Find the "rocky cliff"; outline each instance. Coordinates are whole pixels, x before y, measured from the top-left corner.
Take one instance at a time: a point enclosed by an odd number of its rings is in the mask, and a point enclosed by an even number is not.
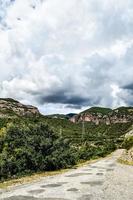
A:
[[[28,116],[28,117],[32,116],[36,116],[40,114],[39,111],[36,107],[24,105],[17,101],[13,99],[8,98],[2,99],[1,97],[0,102],[0,118],[21,116]]]
[[[104,123],[108,125],[118,123],[124,123],[133,122],[133,107],[122,107],[112,110],[108,108],[93,107],[89,109],[74,116],[69,120],[74,123],[79,122],[92,122],[96,124],[97,125],[101,124],[99,123]]]

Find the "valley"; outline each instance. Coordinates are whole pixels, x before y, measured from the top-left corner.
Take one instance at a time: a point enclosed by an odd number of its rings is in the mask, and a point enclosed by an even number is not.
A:
[[[131,200],[131,191],[132,183],[127,189],[127,181],[129,182],[130,173],[132,173],[133,149],[133,118],[132,107],[124,107],[113,110],[104,108],[93,107],[88,110],[78,114],[60,115],[45,116],[41,114],[37,108],[33,106],[26,106],[15,100],[11,99],[0,99],[0,178],[1,186],[4,181],[15,180],[22,177],[30,176],[33,174],[53,171],[63,169],[71,169],[67,172],[62,174],[45,177],[42,176],[38,182],[23,185],[0,190],[0,199],[5,200],[19,200],[56,199],[61,200],[70,199],[77,200],[82,199],[84,200],[89,199],[93,200],[108,199],[112,200],[117,192],[118,195],[117,200],[124,200],[125,194],[121,194],[121,190],[128,190],[128,200]],[[76,165],[93,159],[101,159],[93,163],[75,169]],[[116,122],[110,120],[110,123],[105,123],[107,118],[116,120]],[[114,181],[117,183],[117,187],[113,189]],[[108,196],[112,189],[115,192]],[[123,181],[119,174],[123,174]],[[77,121],[72,121],[73,118],[78,119]],[[115,176],[119,176],[117,180],[115,180]],[[130,166],[122,165],[125,164],[129,164]],[[113,152],[110,157],[107,156]],[[90,120],[88,122],[88,116]],[[119,158],[119,164],[117,161]]]

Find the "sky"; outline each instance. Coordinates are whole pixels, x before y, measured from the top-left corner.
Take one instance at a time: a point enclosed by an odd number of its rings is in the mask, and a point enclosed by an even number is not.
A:
[[[37,106],[42,113],[46,114],[59,113],[80,112],[80,111],[93,106],[98,106],[115,108],[121,106],[133,106],[133,0],[52,0],[0,0],[0,96],[6,98],[14,98],[25,104],[29,104]]]

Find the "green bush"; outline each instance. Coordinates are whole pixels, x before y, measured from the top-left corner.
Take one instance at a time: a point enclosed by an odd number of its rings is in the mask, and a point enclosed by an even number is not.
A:
[[[75,164],[76,158],[73,150],[70,146],[68,140],[60,139],[57,134],[50,130],[45,124],[40,123],[35,125],[31,124],[25,126],[25,124],[17,125],[11,125],[7,128],[5,137],[0,137],[0,142],[1,146],[0,151],[0,180],[13,177],[14,175],[18,176],[30,173],[41,171],[52,170],[64,168],[68,167]]]
[[[85,123],[85,132],[82,136],[82,123],[75,124],[65,119],[56,119],[40,116],[42,117],[26,118],[4,119],[0,119],[0,181],[10,178],[14,178],[28,174],[36,172],[54,170],[65,168],[68,168],[76,164],[80,160],[87,160],[105,156],[121,146],[121,145],[124,140],[124,135],[125,133],[131,125],[131,123],[123,124],[113,124],[111,125],[101,124],[97,126],[92,123]],[[62,134],[59,134],[61,127],[62,129]]]
[[[128,150],[133,147],[133,136],[127,136],[124,141],[122,145],[122,147]]]

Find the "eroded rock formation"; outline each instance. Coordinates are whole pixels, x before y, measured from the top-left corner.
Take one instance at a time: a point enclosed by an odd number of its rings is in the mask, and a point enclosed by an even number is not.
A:
[[[102,112],[102,108],[100,113],[97,109],[93,108],[90,109],[90,111],[88,110],[81,113],[70,118],[70,121],[74,123],[79,122],[92,122],[96,124],[97,125],[101,124],[99,123],[104,123],[108,125],[113,124],[120,123],[124,123],[133,122],[133,108],[131,107],[123,107],[113,110],[108,111],[105,115],[105,112]]]
[[[0,116],[1,118],[8,117],[15,117],[16,115],[19,116],[32,116],[39,115],[39,111],[36,107],[32,106],[30,106],[24,105],[17,101],[12,99],[8,99],[4,98],[6,99],[0,99]]]

